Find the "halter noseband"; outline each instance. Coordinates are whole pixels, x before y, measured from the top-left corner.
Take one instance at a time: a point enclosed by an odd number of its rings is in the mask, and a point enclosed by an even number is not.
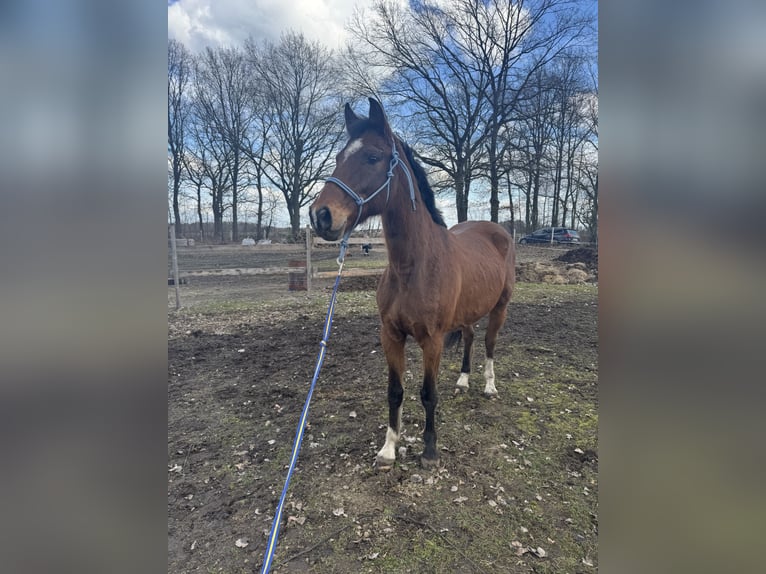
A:
[[[342,181],[335,177],[328,177],[325,181],[330,183],[334,183],[350,196],[358,207],[358,213],[355,222],[345,233],[341,241],[341,252],[338,259],[340,261],[344,260],[345,252],[348,246],[348,240],[351,233],[361,219],[363,208],[365,204],[369,202],[375,197],[384,189],[386,189],[386,203],[387,205],[390,197],[390,186],[396,166],[400,165],[402,170],[407,178],[411,202],[413,211],[416,211],[415,194],[413,181],[411,175],[404,162],[400,157],[396,148],[395,139],[392,144],[392,156],[387,174],[387,179],[382,185],[366,198],[361,197]]]

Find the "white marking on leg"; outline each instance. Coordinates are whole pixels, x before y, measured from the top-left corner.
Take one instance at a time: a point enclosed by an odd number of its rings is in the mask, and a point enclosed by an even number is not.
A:
[[[341,158],[341,162],[346,161],[349,157],[362,148],[363,144],[361,139],[355,139],[348,144],[345,149],[343,153]]]
[[[486,385],[485,384],[484,394],[489,395],[497,395],[498,392],[495,386],[495,377],[493,363],[493,359],[487,357],[484,372],[485,381]]]
[[[378,461],[393,462],[396,456],[396,446],[399,436],[391,427],[388,427],[384,446],[380,450],[377,455]]]
[[[401,424],[403,404],[398,408],[397,421],[400,432],[398,433],[394,429],[389,426],[387,429],[385,444],[380,450],[377,455],[377,460],[380,462],[393,463],[396,457],[396,445],[401,433]]]
[[[461,372],[461,373],[458,380],[456,384],[458,388],[464,389],[468,389],[469,387],[469,374],[464,372]]]

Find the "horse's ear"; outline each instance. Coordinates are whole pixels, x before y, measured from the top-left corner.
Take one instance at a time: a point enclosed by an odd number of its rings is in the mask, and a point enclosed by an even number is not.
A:
[[[352,127],[360,121],[360,119],[354,112],[351,107],[349,103],[346,103],[344,110],[346,127],[349,134],[350,135],[352,131]]]
[[[369,117],[371,124],[381,131],[380,132],[386,135],[391,131],[384,111],[380,103],[375,99],[370,97],[369,102],[370,106],[369,111]]]

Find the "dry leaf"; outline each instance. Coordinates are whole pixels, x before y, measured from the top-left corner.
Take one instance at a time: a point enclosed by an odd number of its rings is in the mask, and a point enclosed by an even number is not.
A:
[[[235,546],[240,547],[238,548],[243,548],[249,545],[249,540],[246,538],[240,538],[235,541]]]

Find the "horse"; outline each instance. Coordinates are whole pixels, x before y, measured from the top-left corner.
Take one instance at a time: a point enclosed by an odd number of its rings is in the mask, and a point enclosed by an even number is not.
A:
[[[485,221],[465,221],[448,229],[438,208],[424,169],[415,161],[411,148],[393,133],[380,102],[370,97],[368,118],[358,117],[347,102],[344,109],[348,141],[336,157],[336,166],[310,208],[310,218],[315,232],[327,241],[348,240],[352,230],[367,218],[377,215],[381,217],[388,257],[388,265],[379,282],[376,298],[381,322],[380,337],[388,368],[388,392],[389,420],[384,444],[375,458],[379,469],[388,469],[395,463],[397,442],[400,438],[403,396],[402,378],[405,367],[405,345],[408,335],[419,344],[423,357],[423,380],[420,395],[425,414],[424,449],[420,461],[425,469],[440,465],[434,417],[438,401],[437,376],[445,341],[451,338],[464,340],[463,358],[457,388],[468,390],[475,322],[489,315],[485,339],[484,395],[497,397],[494,368],[494,352],[498,333],[505,320],[515,281],[515,252],[513,239],[501,225]]]

